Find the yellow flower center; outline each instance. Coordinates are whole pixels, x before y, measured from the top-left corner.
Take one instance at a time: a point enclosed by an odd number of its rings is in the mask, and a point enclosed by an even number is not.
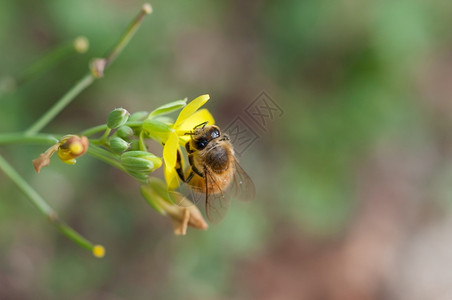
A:
[[[92,252],[95,257],[100,258],[104,257],[105,253],[105,248],[101,245],[95,245],[92,250]]]

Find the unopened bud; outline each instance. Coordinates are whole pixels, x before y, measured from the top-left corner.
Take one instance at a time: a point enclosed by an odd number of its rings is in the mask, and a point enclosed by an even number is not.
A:
[[[130,144],[121,138],[119,137],[114,137],[110,139],[110,149],[114,152],[119,154],[125,151],[129,148]]]
[[[107,126],[111,129],[115,129],[125,124],[127,121],[130,115],[128,111],[122,108],[118,108],[114,110],[108,115],[107,122]]]
[[[133,129],[131,127],[127,126],[122,126],[120,127],[119,127],[116,133],[117,135],[118,136],[123,139],[129,139],[134,133]]]
[[[104,74],[104,70],[105,70],[107,64],[107,60],[102,58],[96,58],[91,61],[89,66],[92,74],[95,78],[102,78]]]
[[[84,53],[88,50],[89,46],[89,42],[87,38],[83,36],[79,36],[81,37],[78,37],[74,40],[73,45],[75,50],[80,53]]]
[[[121,163],[131,175],[135,177],[141,181],[146,181],[149,174],[162,165],[162,160],[158,157],[151,153],[144,151],[129,151],[122,154],[120,158]]]

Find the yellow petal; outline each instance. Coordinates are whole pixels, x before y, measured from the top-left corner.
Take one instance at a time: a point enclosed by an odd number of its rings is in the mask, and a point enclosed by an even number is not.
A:
[[[70,165],[74,165],[76,163],[76,159],[72,158],[73,159],[63,160],[62,160],[63,162]]]
[[[174,169],[176,165],[177,155],[177,150],[179,146],[178,143],[178,137],[176,133],[172,132],[169,136],[164,147],[163,152],[163,156],[165,163],[166,166],[170,168]]]
[[[193,114],[203,105],[209,100],[210,96],[207,94],[198,97],[193,100],[184,107],[180,113],[174,125],[175,129],[176,128],[188,118]]]
[[[188,132],[192,131],[194,127],[199,125],[205,122],[209,122],[206,124],[213,125],[215,122],[213,117],[207,109],[202,109],[191,115],[191,116],[184,120],[184,122],[180,124],[176,131],[178,136],[184,136],[185,133]]]
[[[168,189],[172,190],[173,189],[177,188],[179,184],[178,177],[176,170],[174,168],[170,168],[166,166],[165,165],[164,171],[165,179],[167,183]]]

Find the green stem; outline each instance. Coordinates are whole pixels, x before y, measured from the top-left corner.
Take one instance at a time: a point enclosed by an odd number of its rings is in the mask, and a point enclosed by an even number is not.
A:
[[[28,135],[32,135],[38,132],[44,128],[50,121],[54,119],[56,115],[60,113],[72,100],[86,88],[95,80],[94,76],[90,73],[88,73],[78,82],[61,98],[55,103],[53,107],[49,110],[28,129],[24,133]]]
[[[93,251],[94,245],[89,241],[74,230],[58,218],[57,214],[37,192],[26,182],[6,160],[0,155],[0,168],[16,185],[27,197],[31,202],[42,214],[46,216],[49,221],[57,227],[57,229],[70,239],[79,245],[89,250]]]
[[[127,172],[127,170],[122,166],[120,162],[117,161],[113,154],[105,150],[100,147],[90,144],[87,153],[98,159],[103,161],[125,172]]]
[[[139,135],[139,146],[140,150],[145,151],[147,151],[146,146],[144,140],[144,131],[141,131]]]
[[[88,137],[97,133],[104,131],[108,128],[106,124],[102,124],[91,128],[89,128],[80,133],[81,136],[86,136]],[[133,122],[128,122],[125,124],[123,124],[132,128],[142,126],[143,122],[141,121],[131,121]]]
[[[64,43],[55,48],[30,66],[21,74],[16,77],[7,77],[11,81],[10,88],[6,90],[2,90],[1,91],[2,87],[0,83],[0,97],[9,92],[13,92],[22,85],[29,81],[30,81],[44,73],[55,65],[59,62],[72,55],[76,53],[83,53],[87,51],[88,45],[88,40],[84,37],[78,37],[72,41]]]
[[[101,143],[105,144],[106,141],[111,131],[111,128],[108,128],[108,126],[100,140]]]
[[[59,62],[73,54],[86,52],[88,45],[88,40],[84,37],[78,37],[72,41],[64,43],[54,49],[46,55],[33,64],[23,72],[23,74],[17,77],[17,87],[37,77],[43,73],[51,68]],[[77,46],[81,43],[86,43],[82,50]]]
[[[54,144],[58,142],[58,138],[61,136],[49,134],[39,134],[28,136],[27,136],[23,133],[7,133],[5,134],[0,134],[0,145],[5,144],[31,143],[35,144]]]
[[[28,135],[35,134],[41,130],[59,114],[74,98],[95,81],[98,77],[93,74],[93,72],[90,72],[83,77],[80,81],[56,102],[52,108],[48,111],[25,131]],[[111,65],[114,60],[128,43],[140,25],[145,15],[150,13],[151,9],[149,4],[145,4],[142,8],[137,16],[110,53],[106,56],[104,69]]]
[[[151,13],[152,10],[150,4],[144,4],[141,9],[139,13],[129,26],[118,42],[110,53],[106,55],[106,63],[105,68],[112,64],[116,57],[121,53],[124,48],[129,42],[139,27],[143,20],[146,15]]]

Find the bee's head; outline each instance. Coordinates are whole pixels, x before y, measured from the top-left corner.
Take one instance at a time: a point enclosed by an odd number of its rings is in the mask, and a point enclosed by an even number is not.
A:
[[[221,132],[218,126],[212,125],[205,125],[208,123],[202,123],[194,128],[194,130],[190,133],[192,141],[191,142],[195,149],[200,150],[204,149],[208,144],[211,141],[220,137],[221,133]]]

